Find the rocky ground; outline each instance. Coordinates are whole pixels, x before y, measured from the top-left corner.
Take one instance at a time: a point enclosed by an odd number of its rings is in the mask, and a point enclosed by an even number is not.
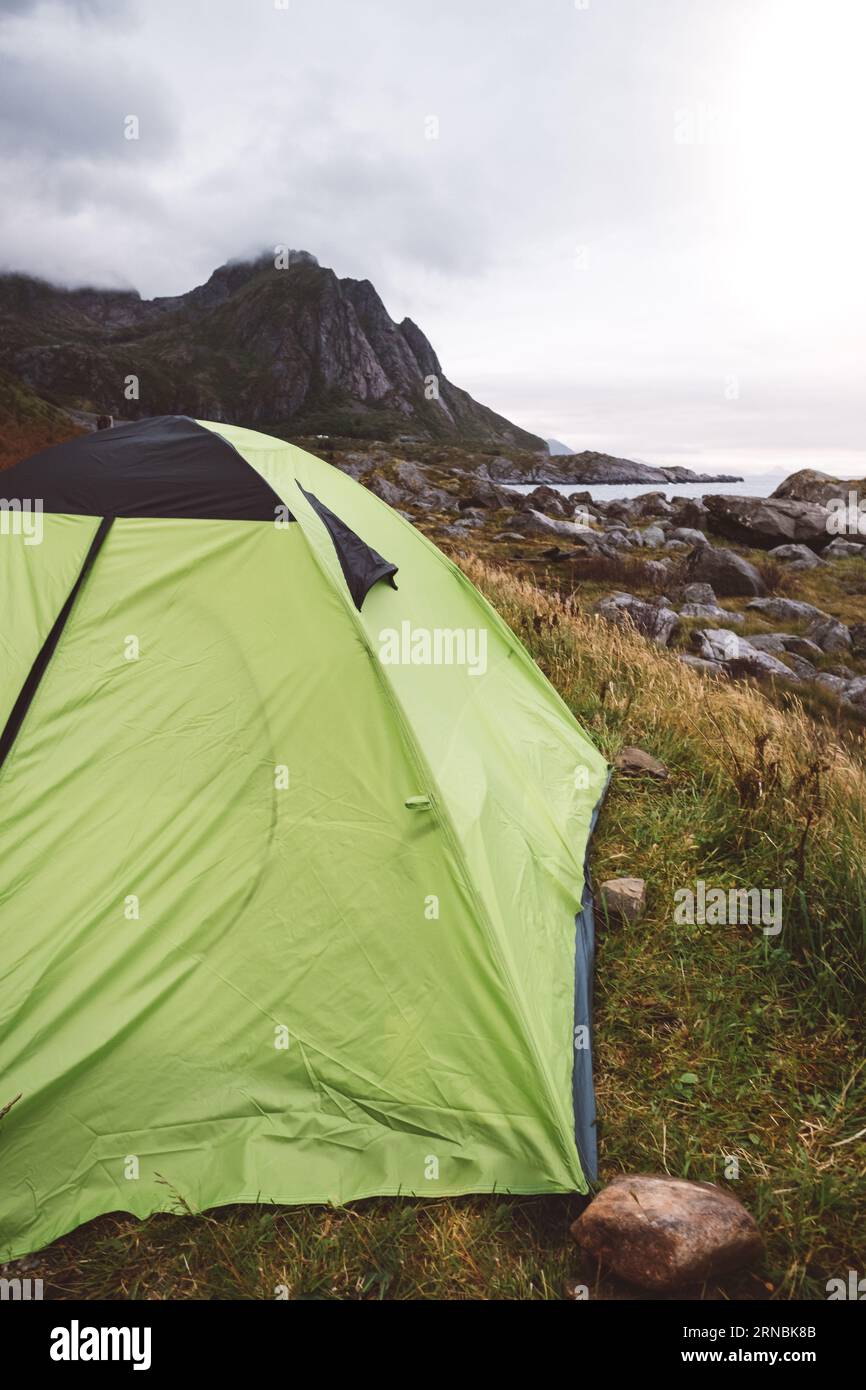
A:
[[[607,622],[631,624],[652,641],[675,651],[681,662],[709,677],[759,680],[770,697],[783,703],[794,694],[814,713],[853,724],[866,723],[866,535],[833,536],[827,527],[829,502],[865,485],[840,481],[809,470],[791,475],[769,499],[715,495],[667,500],[661,491],[648,491],[637,498],[596,501],[578,487],[567,496],[543,484],[527,495],[511,491],[501,480],[524,472],[524,460],[435,446],[413,448],[411,457],[396,456],[387,445],[359,448],[355,440],[306,440],[297,441],[352,475],[412,521],[446,551],[473,553],[545,588],[572,597],[576,604]]]

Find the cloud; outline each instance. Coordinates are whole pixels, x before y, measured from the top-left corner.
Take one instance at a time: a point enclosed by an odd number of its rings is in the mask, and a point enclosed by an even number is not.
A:
[[[571,432],[613,452],[733,448],[743,453],[817,437],[861,443],[851,364],[862,359],[864,309],[859,263],[864,194],[845,171],[857,166],[865,98],[855,70],[865,23],[856,0],[831,0],[819,14],[804,0],[678,0],[594,0],[583,10],[566,0],[442,0],[428,8],[397,0],[261,3],[85,0],[66,4],[0,0],[0,263],[70,283],[134,284],[146,295],[182,293],[231,257],[278,243],[307,248],[340,273],[372,279],[396,318],[409,314],[429,333],[451,378],[545,435]],[[749,407],[737,415],[718,406],[730,373],[748,383]],[[129,114],[141,122],[138,141],[123,138]],[[809,400],[809,430],[796,401]]]

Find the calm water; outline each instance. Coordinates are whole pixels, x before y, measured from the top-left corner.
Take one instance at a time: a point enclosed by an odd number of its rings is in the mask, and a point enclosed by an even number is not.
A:
[[[633,498],[649,492],[662,492],[669,499],[675,496],[694,498],[699,498],[707,494],[727,494],[743,496],[768,496],[786,475],[780,472],[778,478],[760,482],[679,484],[638,484],[634,485],[618,484],[598,485],[574,483],[549,484],[557,491],[565,495],[575,492],[589,492],[592,498],[598,500],[610,500],[614,498]],[[516,492],[524,494],[533,491],[537,484],[506,485]]]

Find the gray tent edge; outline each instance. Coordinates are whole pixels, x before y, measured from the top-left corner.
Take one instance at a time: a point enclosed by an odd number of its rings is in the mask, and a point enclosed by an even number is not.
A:
[[[581,908],[575,918],[576,941],[574,995],[574,1034],[572,1040],[574,1059],[572,1088],[576,1145],[584,1174],[588,1182],[596,1182],[598,1177],[597,1120],[593,1078],[593,1034],[592,1003],[595,957],[595,920],[590,868],[590,848],[597,821],[610,784],[611,776],[609,771],[604,787],[592,813],[585,855],[584,880]],[[585,1028],[586,1046],[577,1046],[577,1028]]]

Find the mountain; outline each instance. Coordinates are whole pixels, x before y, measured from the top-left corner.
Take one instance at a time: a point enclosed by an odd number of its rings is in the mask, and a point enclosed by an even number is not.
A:
[[[82,432],[64,413],[41,399],[20,381],[0,371],[0,470],[41,449],[62,441]]]
[[[564,456],[573,454],[574,450],[562,442],[555,439],[548,439],[546,442],[548,450],[551,456]]]
[[[174,413],[248,425],[283,434],[327,433],[386,439],[404,436],[428,440],[465,441],[492,448],[547,452],[544,442],[475,401],[444,376],[437,355],[419,327],[408,318],[395,324],[370,281],[339,278],[307,252],[292,252],[281,270],[271,257],[220,266],[205,284],[177,297],[143,300],[137,292],[100,289],[66,290],[21,274],[0,275],[0,366],[33,392],[59,406],[129,418]],[[126,399],[127,378],[138,377],[139,399]]]

